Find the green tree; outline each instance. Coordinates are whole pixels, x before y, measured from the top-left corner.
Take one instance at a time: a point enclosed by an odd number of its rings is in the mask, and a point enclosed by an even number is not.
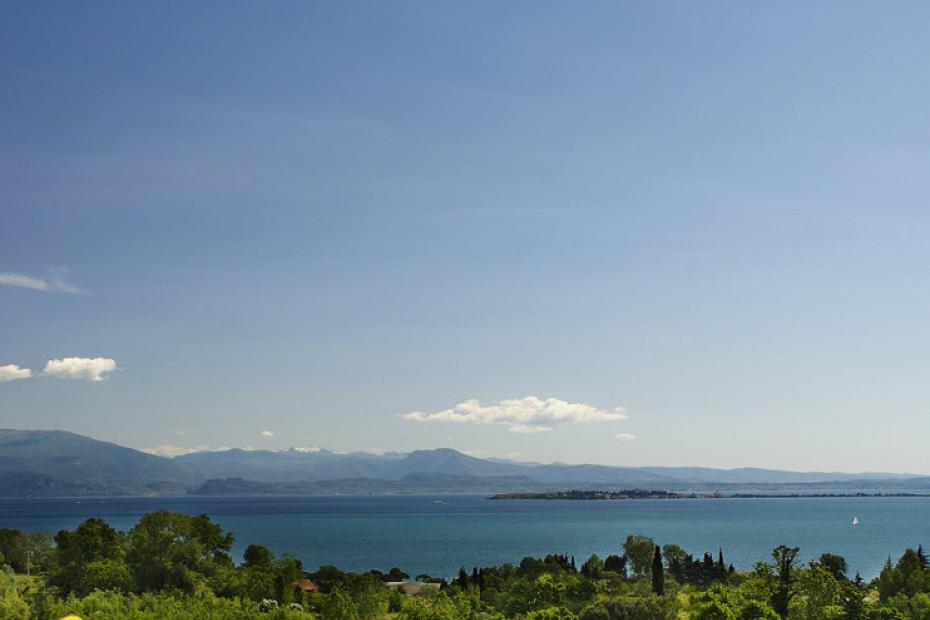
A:
[[[790,605],[790,618],[800,620],[828,620],[842,616],[842,609],[839,605],[839,585],[831,572],[822,566],[816,565],[807,570],[800,572],[793,587],[794,592]]]
[[[303,576],[303,570],[300,561],[288,554],[284,554],[281,558],[274,563],[274,567],[275,599],[282,604],[288,604],[294,601],[295,597],[295,582]]]
[[[908,598],[919,592],[928,591],[928,575],[921,565],[921,561],[916,551],[912,549],[906,549],[896,565],[892,566],[889,559],[878,578],[878,587],[881,601],[885,601],[899,593],[904,593]]]
[[[848,570],[845,558],[839,555],[828,553],[823,553],[819,559],[819,564],[831,572],[834,578],[838,581],[843,581],[847,580],[846,572]]]
[[[68,564],[85,564],[92,561],[104,559],[119,559],[124,555],[121,534],[101,518],[89,518],[83,522],[73,531],[62,530],[55,536],[55,540],[59,563]]]
[[[567,584],[566,579],[563,574],[545,573],[536,578],[533,583],[532,590],[531,599],[534,605],[543,606],[558,606],[564,603],[567,596]]]
[[[866,606],[866,593],[861,587],[854,583],[847,581],[841,583],[840,597],[840,605],[843,610],[843,618],[846,620],[860,620],[865,618]]]
[[[664,594],[664,572],[662,560],[661,550],[659,546],[655,545],[651,572],[652,592],[660,596]]]
[[[50,567],[54,556],[51,537],[48,533],[39,532],[26,534],[18,530],[12,529],[0,529],[0,556],[4,557],[4,562],[10,565],[16,572],[25,573],[33,573],[45,571]]]
[[[655,544],[650,537],[638,535],[629,535],[626,539],[623,545],[624,554],[628,561],[633,577],[639,579],[645,578],[650,576],[653,556]]]
[[[649,595],[645,596],[624,596],[611,599],[604,604],[610,620],[672,620],[676,615],[676,611],[672,597],[660,597]]]
[[[185,514],[159,511],[145,514],[129,533],[126,560],[139,591],[157,591],[167,589],[175,589],[190,593],[194,591],[197,583],[214,572],[217,565],[232,565],[228,552],[233,542],[233,534],[224,534],[219,525],[212,523],[207,515],[190,516]]]
[[[76,580],[72,583],[73,589],[78,595],[85,596],[95,590],[108,590],[124,592],[132,591],[134,582],[128,567],[122,560],[105,559],[90,562],[84,565]]]
[[[689,558],[689,554],[679,546],[674,544],[667,544],[662,546],[662,554],[666,567],[671,575],[677,580],[681,580],[684,569],[688,562]]]
[[[131,578],[124,564],[124,540],[122,535],[101,518],[90,518],[81,523],[74,531],[60,530],[55,537],[58,568],[52,578],[52,582],[60,588],[65,595],[74,590],[80,595],[85,595],[96,589],[108,589],[127,590],[131,588]]]
[[[258,544],[250,544],[246,549],[243,555],[245,566],[270,569],[275,561],[274,553],[266,547]]]
[[[772,606],[782,619],[788,617],[792,581],[794,568],[799,548],[780,545],[773,550],[774,567],[778,583],[772,599]]]
[[[344,582],[344,590],[352,599],[355,604],[359,618],[364,619],[382,618],[387,612],[391,592],[386,588],[383,581],[373,574],[368,573],[362,575],[348,574]]]
[[[922,547],[922,545],[918,545],[916,553],[921,566],[924,570],[930,567],[930,562],[927,557]]]
[[[22,597],[17,586],[16,579],[11,566],[0,567],[0,618],[11,620],[29,620],[31,616],[29,605]]]
[[[583,608],[579,614],[579,620],[610,620],[609,612],[605,604],[601,603],[596,603]]]
[[[409,579],[410,575],[406,573],[397,567],[392,567],[389,571],[385,576],[385,580],[391,582],[403,582]]]
[[[584,576],[591,579],[599,579],[605,567],[605,562],[599,558],[598,554],[592,554],[582,565],[580,572]]]
[[[324,620],[359,620],[359,616],[357,607],[350,595],[338,588],[327,595],[326,599],[320,610],[320,617]]]
[[[622,577],[626,577],[627,567],[628,562],[626,555],[621,555],[611,554],[606,557],[604,563],[604,570],[616,573]]]
[[[475,618],[494,620],[503,617],[498,614],[479,616],[476,612],[477,601],[465,594],[450,596],[445,592],[441,592],[438,596],[427,598],[418,597],[405,599],[402,604],[402,608],[397,617],[401,620],[463,620]]]
[[[755,600],[750,600],[742,604],[739,609],[736,616],[738,620],[776,620],[780,617],[768,603]]]

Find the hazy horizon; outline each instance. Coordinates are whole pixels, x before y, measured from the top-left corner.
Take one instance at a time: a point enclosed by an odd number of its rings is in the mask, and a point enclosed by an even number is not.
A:
[[[571,461],[558,459],[546,461],[524,459],[518,456],[510,457],[499,457],[479,451],[457,449],[450,446],[423,446],[401,451],[371,450],[343,450],[314,445],[310,446],[290,445],[283,447],[256,447],[251,445],[210,447],[206,446],[183,447],[171,445],[144,447],[125,446],[116,442],[107,442],[118,446],[130,448],[154,456],[171,459],[194,454],[217,453],[235,451],[250,452],[283,453],[293,452],[304,453],[326,453],[337,456],[354,456],[362,455],[369,457],[402,458],[417,452],[430,452],[453,451],[468,457],[484,460],[512,463],[523,465],[564,465],[568,466],[585,465],[651,470],[674,470],[678,469],[731,471],[742,470],[761,470],[803,474],[881,475],[922,477],[929,474],[904,471],[878,470],[803,470],[787,468],[763,468],[751,466],[721,467],[713,467],[687,463],[658,465],[647,463],[635,463],[620,465],[614,465],[590,461]],[[0,433],[7,431],[20,432],[73,432],[62,429],[0,429]],[[98,439],[89,435],[80,436]]]
[[[140,449],[325,447],[345,452],[447,447],[483,457],[632,466],[754,467],[795,471],[929,473],[925,439],[930,433],[930,243],[926,68],[930,5],[823,2],[811,5],[590,3],[583,12],[552,3],[351,3],[274,5],[228,2],[222,9],[193,4],[11,3],[0,8],[0,295],[0,427],[58,428]]]

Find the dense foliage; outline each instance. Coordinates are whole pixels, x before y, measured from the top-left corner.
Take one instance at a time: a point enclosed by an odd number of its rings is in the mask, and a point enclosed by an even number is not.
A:
[[[147,514],[128,532],[118,532],[101,519],[88,519],[72,531],[62,531],[53,536],[0,529],[0,618],[7,620],[50,620],[73,614],[86,618],[147,620],[164,619],[280,619],[365,620],[383,618],[402,620],[502,619],[543,620],[930,620],[930,563],[922,548],[906,550],[896,563],[889,559],[879,577],[870,583],[848,576],[845,559],[832,553],[802,564],[796,547],[778,546],[768,562],[761,561],[750,571],[737,571],[725,562],[722,550],[696,558],[675,544],[660,547],[646,536],[628,536],[614,553],[603,559],[594,555],[578,565],[573,557],[556,553],[541,559],[526,557],[519,564],[465,569],[447,579],[420,574],[413,583],[400,568],[356,574],[325,565],[310,574],[293,556],[277,556],[261,545],[250,545],[238,565],[230,555],[234,538],[204,515],[195,516],[161,511]]]

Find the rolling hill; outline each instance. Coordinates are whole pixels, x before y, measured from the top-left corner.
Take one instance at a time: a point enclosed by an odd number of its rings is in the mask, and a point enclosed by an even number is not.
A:
[[[450,449],[419,450],[405,454],[336,453],[324,450],[233,450],[195,453],[170,459],[63,431],[27,430],[0,430],[0,496],[225,494],[418,493],[541,491],[576,489],[620,490],[634,488],[688,492],[760,493],[765,494],[793,493],[930,492],[930,478],[905,474],[796,472],[747,468],[725,470],[693,467],[616,467],[590,464],[524,463],[498,459],[481,459]]]
[[[194,480],[190,471],[178,463],[129,448],[64,431],[24,430],[0,430],[0,472],[6,473],[20,471],[41,474],[58,480],[85,483],[96,483],[117,480],[124,480],[143,483],[171,480],[184,483]]]

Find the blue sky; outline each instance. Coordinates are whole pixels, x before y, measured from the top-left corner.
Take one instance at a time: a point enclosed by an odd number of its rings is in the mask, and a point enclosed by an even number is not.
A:
[[[341,450],[452,447],[478,454],[548,461],[926,472],[926,438],[930,432],[930,229],[928,8],[927,4],[660,2],[614,3],[235,3],[5,3],[0,10],[0,267],[0,364],[31,369],[33,377],[0,382],[0,427],[67,429],[136,447],[319,446]],[[432,415],[473,399],[485,407],[465,420]],[[539,404],[493,405],[530,396],[562,400],[544,411]],[[94,359],[115,360],[116,369],[98,372]]]

